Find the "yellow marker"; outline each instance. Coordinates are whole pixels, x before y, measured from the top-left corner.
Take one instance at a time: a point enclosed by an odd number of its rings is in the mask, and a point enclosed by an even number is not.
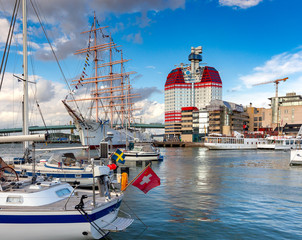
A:
[[[122,191],[127,187],[128,183],[128,175],[125,171],[123,174],[122,172],[121,183],[121,189]]]

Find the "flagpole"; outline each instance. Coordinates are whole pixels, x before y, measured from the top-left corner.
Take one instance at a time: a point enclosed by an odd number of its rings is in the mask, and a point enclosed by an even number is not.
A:
[[[147,169],[147,167],[148,167],[152,164],[150,163],[135,177],[125,188],[125,189],[122,190],[123,193],[128,187],[129,186],[140,176],[145,169]]]

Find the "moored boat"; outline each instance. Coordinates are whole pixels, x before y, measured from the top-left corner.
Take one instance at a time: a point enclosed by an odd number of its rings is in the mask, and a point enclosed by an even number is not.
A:
[[[258,144],[257,147],[258,149],[273,150],[288,150],[293,149],[302,144],[302,139],[300,138],[296,138],[289,136],[271,136],[266,138],[266,142],[264,143]]]
[[[51,240],[74,239],[100,239],[104,237],[111,231],[121,231],[128,227],[134,220],[130,218],[121,218],[117,217],[123,196],[123,193],[117,190],[112,190],[108,187],[114,183],[110,181],[110,169],[106,166],[92,166],[94,172],[93,177],[98,186],[98,195],[95,190],[91,191],[77,190],[73,188],[67,183],[62,183],[61,180],[35,176],[35,148],[33,143],[31,150],[29,147],[29,141],[45,141],[45,135],[28,135],[28,86],[24,87],[23,127],[24,135],[18,136],[10,136],[0,137],[0,142],[24,142],[27,158],[31,154],[32,160],[33,177],[20,179],[15,170],[9,166],[0,158],[0,225],[1,239],[19,240],[20,239],[47,239]],[[23,0],[23,34],[24,80],[24,85],[28,85],[27,66],[27,43],[26,0]],[[18,11],[20,1],[16,1],[14,12],[15,18]]]
[[[132,150],[125,150],[124,153],[126,162],[127,161],[156,161],[160,160],[160,151],[159,153],[158,149],[154,148],[151,143],[134,143],[134,146]]]
[[[206,137],[205,139],[204,146],[211,150],[236,150],[240,149],[245,150],[252,149],[256,149],[259,144],[265,143],[265,139],[261,138],[254,138],[234,137],[228,137],[220,136],[218,137]]]
[[[75,183],[83,187],[91,187],[93,183],[93,177],[92,164],[88,162],[81,159],[76,158],[73,153],[54,153],[47,159],[40,159],[39,163],[36,164],[35,169],[35,175],[40,176],[47,177],[58,178],[62,181],[67,182],[72,184]],[[34,175],[32,167],[32,164],[28,163],[23,164],[14,164],[14,169],[18,174],[33,177]]]
[[[299,148],[293,149],[290,150],[290,166],[297,165],[302,165],[302,150],[300,146]]]

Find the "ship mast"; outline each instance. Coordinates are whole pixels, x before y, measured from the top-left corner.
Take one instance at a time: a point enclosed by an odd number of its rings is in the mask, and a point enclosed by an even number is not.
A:
[[[98,27],[98,22],[94,13],[94,18],[93,25],[89,31],[81,32],[85,33],[93,34],[94,39],[93,46],[90,46],[90,37],[89,40],[89,47],[76,51],[75,55],[80,54],[87,54],[86,61],[88,59],[90,52],[93,52],[94,62],[94,76],[88,77],[86,73],[79,79],[72,80],[72,85],[76,87],[76,88],[81,87],[87,84],[93,84],[94,86],[90,97],[72,100],[69,101],[93,101],[94,103],[92,107],[96,109],[95,114],[96,121],[100,121],[99,110],[102,109],[102,112],[106,117],[108,113],[110,117],[110,124],[112,129],[114,122],[114,117],[117,115],[120,120],[120,124],[124,127],[125,119],[125,114],[130,114],[130,111],[137,110],[132,107],[134,103],[129,100],[139,97],[139,94],[130,94],[131,85],[130,87],[129,75],[137,73],[133,71],[127,73],[124,69],[124,63],[130,61],[123,58],[123,53],[119,46],[115,43],[110,35],[105,35],[102,30],[109,26],[102,27]],[[98,58],[100,54],[97,52],[104,52],[109,54],[109,62],[105,62],[99,64],[100,60]],[[99,44],[97,40],[97,31],[101,32],[100,36],[107,42]],[[105,70],[101,72],[107,72],[107,74],[99,75],[98,69],[103,68]],[[120,54],[119,58],[116,60],[117,57],[114,53]],[[120,64],[120,69],[116,68]],[[128,80],[125,85],[125,79]],[[129,121],[129,116],[127,120]],[[127,101],[125,102],[126,97]]]
[[[28,124],[29,119],[28,112],[28,66],[27,39],[27,17],[26,12],[27,14],[26,4],[26,0],[22,0],[23,16],[23,92],[24,96],[23,101],[23,134],[28,136],[29,132]],[[29,143],[28,141],[24,141],[24,151],[29,148]]]
[[[97,79],[98,73],[98,64],[97,47],[97,39],[96,24],[96,20],[95,11],[94,14],[94,25],[93,23],[94,29],[94,49],[95,47],[94,54],[94,59],[95,77],[95,94],[96,98],[98,97],[98,91],[97,93],[98,85]],[[96,111],[96,121],[99,121],[98,110],[98,100],[96,99],[95,101]],[[89,40],[90,42],[90,39]]]

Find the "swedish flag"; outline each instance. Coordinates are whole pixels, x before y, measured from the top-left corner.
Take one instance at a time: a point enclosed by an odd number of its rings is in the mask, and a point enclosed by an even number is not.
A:
[[[115,153],[112,155],[112,159],[115,160],[120,163],[124,164],[125,162],[125,156],[123,152],[121,150],[117,149]]]

